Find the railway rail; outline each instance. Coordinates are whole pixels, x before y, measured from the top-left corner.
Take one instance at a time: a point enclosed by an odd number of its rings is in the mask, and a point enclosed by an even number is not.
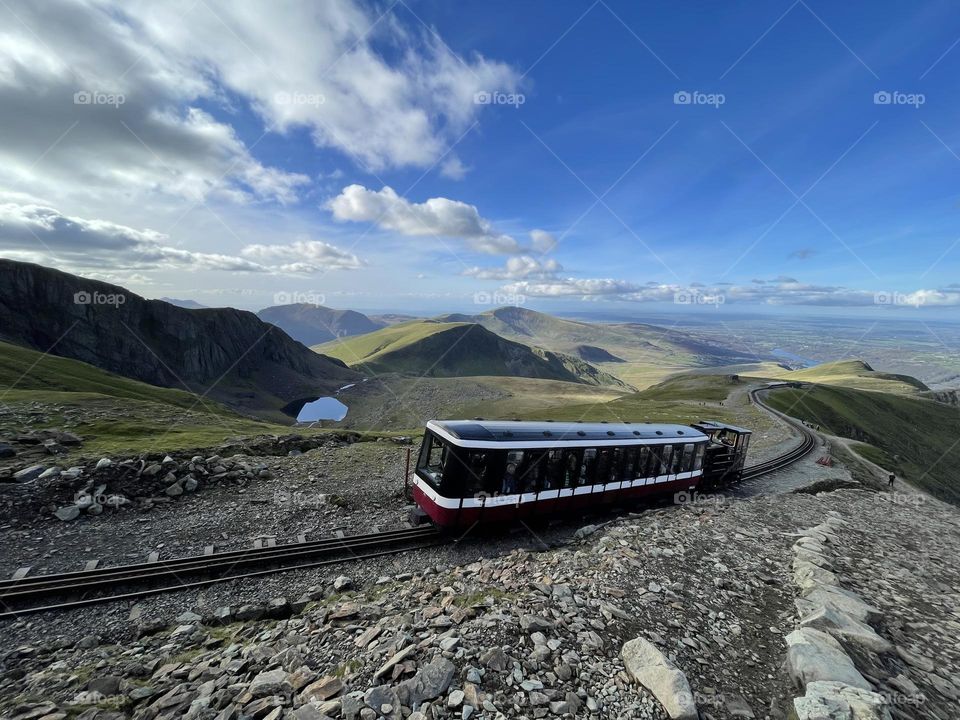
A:
[[[316,568],[354,560],[365,560],[437,545],[451,540],[430,525],[411,528],[247,549],[72,572],[40,575],[0,581],[0,620],[51,610],[66,610],[105,602],[136,599],[155,594],[199,587],[291,570]],[[750,392],[754,403],[782,419],[798,431],[802,440],[796,447],[776,458],[745,468],[741,479],[748,480],[785,468],[808,455],[817,445],[817,436],[798,421],[766,405],[759,396],[766,388]]]
[[[815,449],[819,441],[817,435],[796,419],[774,409],[762,401],[759,396],[768,390],[788,386],[785,384],[752,390],[750,395],[755,405],[780,418],[798,432],[801,437],[801,442],[791,450],[775,458],[744,468],[742,475],[742,480],[751,480],[787,467],[792,464],[802,459]]]

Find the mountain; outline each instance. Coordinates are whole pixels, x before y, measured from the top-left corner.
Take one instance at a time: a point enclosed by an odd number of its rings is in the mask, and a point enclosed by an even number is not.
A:
[[[819,364],[809,368],[783,372],[769,376],[788,381],[798,381],[866,390],[871,390],[903,395],[915,395],[929,390],[928,386],[912,376],[875,371],[866,361],[853,359]],[[749,373],[754,376],[759,373]]]
[[[190,299],[182,299],[163,297],[161,300],[170,304],[187,309],[201,309],[209,307]]]
[[[187,310],[159,300],[147,300],[119,286],[78,277],[47,267],[0,259],[0,340],[63,357],[79,360],[115,374],[163,387],[183,389],[209,397],[246,412],[277,417],[280,408],[293,401],[327,394],[358,377],[341,362],[313,352],[275,327],[261,321],[252,313],[231,308]]]
[[[314,349],[340,359],[359,370],[376,373],[390,372],[435,377],[488,376],[508,376],[559,380],[596,385],[625,386],[622,382],[578,358],[507,340],[476,323],[442,322],[427,320],[391,326],[369,334],[318,345]]]
[[[350,310],[338,310],[319,305],[300,303],[270,307],[260,310],[257,314],[260,319],[279,327],[296,340],[308,346],[323,343],[336,338],[358,335],[372,332],[386,326],[387,322],[373,320],[362,313]]]
[[[758,361],[755,355],[724,347],[682,331],[639,323],[594,323],[565,319],[519,307],[502,307],[475,315],[454,314],[434,318],[439,321],[476,323],[507,339],[544,348],[559,353],[576,356],[597,364],[604,370],[638,387],[657,381],[672,373],[686,369]]]

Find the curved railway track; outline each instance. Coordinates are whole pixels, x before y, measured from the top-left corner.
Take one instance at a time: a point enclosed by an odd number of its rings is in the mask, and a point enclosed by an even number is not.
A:
[[[797,420],[766,405],[759,397],[760,393],[779,387],[785,387],[786,383],[750,391],[750,396],[753,402],[767,412],[779,418],[796,430],[801,437],[801,442],[793,449],[773,459],[744,468],[742,475],[742,480],[751,480],[761,476],[787,467],[803,458],[815,449],[818,443],[818,436]]]
[[[0,620],[50,610],[64,610],[117,600],[132,600],[155,594],[199,587],[290,570],[322,567],[353,560],[372,559],[402,552],[435,546],[450,540],[430,525],[413,528],[231,551],[75,572],[50,574],[0,581]],[[758,395],[769,388],[750,391],[753,402],[786,422],[800,434],[802,440],[796,447],[776,458],[744,468],[742,480],[750,480],[784,468],[808,455],[817,446],[817,436],[799,422],[763,403]]]

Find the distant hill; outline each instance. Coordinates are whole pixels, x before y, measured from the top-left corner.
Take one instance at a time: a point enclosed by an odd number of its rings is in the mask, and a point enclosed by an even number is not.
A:
[[[187,310],[159,300],[147,300],[119,286],[78,277],[42,266],[0,259],[0,340],[63,357],[79,360],[115,374],[157,386],[182,389],[208,396],[244,412],[273,415],[290,401],[330,393],[358,377],[339,361],[312,352],[279,329],[259,320],[254,314],[230,308]]]
[[[389,323],[374,320],[363,314],[352,310],[338,310],[319,305],[301,303],[269,307],[261,310],[257,314],[260,319],[279,327],[296,340],[308,346],[323,343],[336,338],[353,336],[373,332],[385,326]]]
[[[559,380],[596,385],[625,386],[622,382],[578,358],[533,347],[505,339],[476,323],[443,322],[428,320],[391,326],[369,334],[322,344],[313,349],[340,359],[356,369],[377,373],[390,372],[436,377],[481,376],[508,376]]]
[[[440,321],[477,323],[505,338],[588,360],[581,354],[584,348],[604,370],[638,387],[660,379],[669,374],[685,369],[757,361],[756,356],[720,346],[686,332],[639,323],[594,323],[565,319],[519,307],[502,307],[475,315],[453,314],[435,318]],[[603,353],[609,354],[614,359],[601,359]]]
[[[577,356],[588,362],[626,362],[622,359],[612,354],[605,349],[589,345],[580,345],[575,348]]]
[[[913,395],[930,390],[927,386],[917,379],[907,375],[879,372],[875,371],[869,364],[861,360],[854,359],[824,363],[808,368],[790,371],[786,370],[775,374],[763,373],[768,376],[783,380],[807,382],[906,395]]]
[[[187,309],[201,309],[209,307],[190,299],[180,299],[164,297],[160,300],[176,306]]]

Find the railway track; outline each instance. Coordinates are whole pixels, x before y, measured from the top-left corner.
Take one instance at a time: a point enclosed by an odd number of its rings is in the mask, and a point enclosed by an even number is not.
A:
[[[370,559],[436,545],[446,540],[434,527],[424,526],[414,528],[247,549],[76,572],[41,575],[0,582],[0,620],[48,610],[76,608],[109,601],[137,599],[149,595],[205,586],[228,581],[265,575],[284,570],[316,568],[352,560]]]
[[[770,388],[757,389],[749,392],[753,402],[759,407],[781,419],[797,431],[801,437],[801,442],[794,448],[780,456],[745,468],[742,474],[742,480],[751,480],[772,472],[785,468],[803,458],[815,449],[818,443],[818,436],[801,423],[789,416],[774,409],[762,401],[759,396],[761,392],[781,386],[770,386]]]
[[[322,567],[352,560],[365,560],[437,545],[449,540],[431,525],[405,529],[246,549],[75,572],[51,574],[0,581],[0,620],[50,610],[72,609],[110,601],[133,600],[150,595],[206,586],[223,582],[267,575],[281,571]],[[750,391],[751,397],[758,406],[782,419],[798,431],[802,440],[797,446],[779,457],[745,468],[742,480],[751,480],[784,468],[808,455],[817,446],[817,436],[796,420],[766,405],[760,398],[761,390]]]

